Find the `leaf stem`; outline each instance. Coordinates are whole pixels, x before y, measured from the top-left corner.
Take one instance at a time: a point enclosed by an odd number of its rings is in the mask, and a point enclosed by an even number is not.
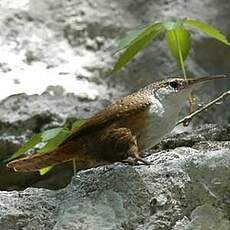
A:
[[[187,76],[185,67],[185,63],[183,57],[181,47],[177,34],[176,30],[174,33],[175,34],[175,38],[177,43],[178,50],[180,63],[180,66],[182,70],[184,79],[187,80]],[[191,108],[193,108],[193,98],[191,94],[189,96],[190,111],[192,112],[195,111]],[[183,124],[186,125],[184,126],[189,125],[189,122]]]
[[[75,176],[77,171],[76,166],[76,161],[77,160],[73,159],[73,175]]]
[[[176,30],[175,32],[174,32],[177,44],[179,55],[180,64],[183,74],[185,80],[187,80],[187,76],[185,68],[185,65],[182,54],[181,47],[177,34]]]

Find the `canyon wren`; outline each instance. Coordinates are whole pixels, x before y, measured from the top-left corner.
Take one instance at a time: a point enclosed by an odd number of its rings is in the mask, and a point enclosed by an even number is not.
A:
[[[173,129],[179,117],[179,113],[181,110],[192,90],[202,83],[212,80],[223,78],[223,76],[211,76],[195,79],[190,79],[174,78],[158,81],[148,85],[140,90],[117,101],[87,120],[80,128],[75,131],[61,144],[54,150],[45,154],[38,153],[14,160],[6,165],[16,171],[24,172],[35,171],[48,166],[60,164],[67,161],[74,160],[77,162],[88,162],[92,167],[104,164],[108,164],[125,160],[130,157],[136,160],[146,162],[141,157],[142,152],[152,147],[161,141],[163,137]]]

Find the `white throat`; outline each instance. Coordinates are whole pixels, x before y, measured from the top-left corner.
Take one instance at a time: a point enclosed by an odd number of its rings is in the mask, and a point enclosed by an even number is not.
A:
[[[162,101],[153,96],[149,96],[151,99],[152,103],[150,107],[148,112],[149,114],[149,118],[147,119],[148,123],[146,126],[146,128],[143,133],[144,143],[143,149],[147,149],[152,147],[161,141],[164,136],[172,131],[172,130],[175,126],[175,124],[179,119],[179,113],[181,110],[183,106],[186,101],[186,96],[185,98],[181,97],[181,100],[177,98],[173,98],[173,97],[168,100],[162,100]]]

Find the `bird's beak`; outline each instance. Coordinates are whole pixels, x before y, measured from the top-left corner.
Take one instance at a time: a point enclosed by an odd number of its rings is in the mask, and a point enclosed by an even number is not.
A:
[[[193,88],[202,84],[203,83],[214,80],[223,79],[224,79],[228,76],[224,75],[216,75],[212,76],[207,76],[199,78],[193,79],[188,79],[187,82],[187,87],[189,88]]]

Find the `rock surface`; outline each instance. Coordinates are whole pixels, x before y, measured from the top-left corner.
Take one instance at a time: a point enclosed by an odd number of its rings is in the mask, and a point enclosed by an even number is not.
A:
[[[55,85],[60,84],[71,92],[78,94],[86,94],[90,97],[101,97],[111,90],[107,88],[108,83],[115,89],[114,82],[118,86],[124,86],[115,91],[123,90],[121,94],[125,94],[132,89],[138,88],[157,79],[167,76],[181,75],[175,62],[169,54],[164,41],[157,41],[131,62],[124,71],[117,74],[116,78],[108,78],[105,84],[105,79],[100,77],[107,75],[117,57],[112,56],[112,50],[117,42],[127,31],[156,20],[167,20],[178,16],[198,18],[220,29],[229,37],[230,33],[229,18],[230,5],[224,0],[185,1],[181,0],[171,1],[165,0],[152,2],[148,0],[124,1],[120,0],[116,1],[110,0],[103,1],[99,0],[72,0],[68,1],[60,0],[43,0],[39,1],[33,0],[2,0],[0,4],[0,24],[2,29],[0,36],[0,79],[1,83],[0,98],[14,93],[25,92],[29,94],[42,93],[45,89],[47,84]],[[230,70],[228,62],[230,53],[228,48],[211,38],[194,33],[193,50],[187,63],[189,75],[196,76],[214,74],[228,74]],[[202,103],[226,90],[226,85],[230,85],[230,79],[220,82],[215,82],[202,89],[201,98]],[[210,112],[202,118],[207,122],[225,122],[229,120],[229,101],[226,105],[221,105],[220,109]],[[119,96],[115,93],[112,98]]]
[[[55,191],[44,189],[29,188],[20,192],[0,192],[0,222],[2,229],[53,229],[57,230],[72,229],[107,229],[176,229],[201,229],[228,230],[230,225],[230,198],[229,194],[230,188],[229,178],[230,172],[230,141],[223,140],[230,136],[230,126],[226,127],[227,133],[220,135],[222,129],[212,126],[196,131],[201,140],[190,138],[192,145],[170,149],[159,151],[146,158],[153,163],[149,166],[142,165],[133,167],[118,163],[105,167],[80,171],[66,188]],[[179,146],[181,140],[177,138],[177,145]],[[190,135],[183,133],[184,139]],[[202,132],[208,129],[205,137]],[[216,136],[216,142],[212,138]]]
[[[124,71],[117,74],[116,78],[103,78],[109,71],[116,57],[112,56],[112,47],[126,31],[156,20],[163,20],[178,16],[198,18],[219,28],[229,37],[230,33],[230,4],[224,0],[186,1],[182,0],[170,1],[166,0],[160,1],[137,0],[133,1],[91,0],[0,0],[0,7],[0,86],[0,100],[6,98],[0,102],[0,162],[6,159],[33,134],[48,128],[62,126],[67,119],[74,117],[88,117],[116,98],[166,75],[176,76],[180,72],[168,52],[163,41],[158,41],[133,60]],[[73,177],[72,163],[60,165],[41,178],[37,173],[22,174],[9,171],[2,162],[0,168],[0,230],[7,230],[49,230],[90,229],[161,230],[194,230],[201,229],[230,230],[230,125],[230,103],[227,101],[213,110],[203,113],[194,123],[216,123],[216,125],[202,125],[194,130],[189,128],[187,132],[171,134],[158,145],[146,153],[147,159],[153,161],[151,166],[137,166],[133,167],[118,163],[109,166],[81,171]],[[194,48],[187,63],[189,75],[230,74],[229,49],[210,38],[204,37],[196,33],[194,37]],[[222,82],[214,82],[201,90],[201,102],[206,101],[229,88],[230,78]],[[22,93],[5,98],[14,93]]]

